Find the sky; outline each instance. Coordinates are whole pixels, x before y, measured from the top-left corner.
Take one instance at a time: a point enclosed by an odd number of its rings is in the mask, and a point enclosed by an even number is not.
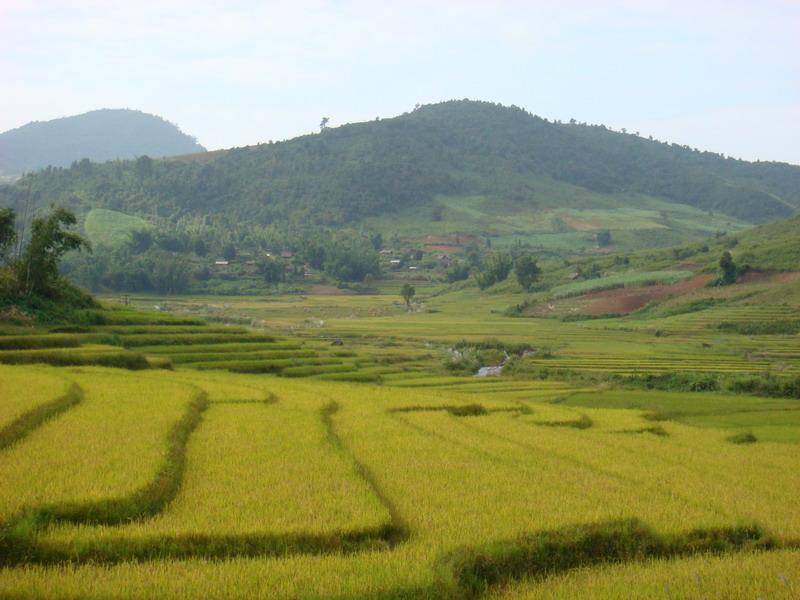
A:
[[[398,115],[419,104],[465,98],[514,104],[546,118],[596,123],[749,160],[776,160],[800,164],[800,0],[637,0],[535,0],[269,1],[144,0],[113,2],[106,0],[0,0],[0,130],[100,108],[132,108],[160,115],[213,149],[284,139],[318,130],[322,116],[330,117],[330,126]]]

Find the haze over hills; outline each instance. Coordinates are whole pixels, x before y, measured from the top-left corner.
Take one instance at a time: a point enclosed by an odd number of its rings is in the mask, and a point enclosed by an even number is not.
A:
[[[15,175],[49,166],[64,167],[84,158],[94,161],[134,158],[141,155],[164,156],[201,152],[205,150],[194,138],[180,131],[177,126],[157,116],[134,110],[122,109],[101,109],[78,115],[41,122],[31,122],[21,127],[0,133],[0,175]]]

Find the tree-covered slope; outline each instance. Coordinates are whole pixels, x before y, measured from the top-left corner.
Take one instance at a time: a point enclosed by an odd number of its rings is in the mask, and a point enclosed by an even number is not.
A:
[[[102,161],[119,158],[133,158],[141,155],[164,156],[201,152],[205,149],[192,137],[183,133],[174,125],[157,116],[138,111],[122,109],[105,109],[43,122],[34,122],[0,134],[0,175],[19,174],[48,166],[65,167],[76,161],[87,158],[93,161]]]
[[[287,141],[234,149],[209,157],[86,164],[36,173],[18,185],[17,193],[6,192],[0,203],[15,204],[22,188],[38,192],[41,204],[57,203],[84,212],[101,206],[132,214],[168,217],[215,214],[223,220],[263,224],[291,221],[304,224],[337,225],[430,205],[437,196],[453,197],[478,195],[497,200],[498,207],[514,204],[541,209],[560,208],[577,201],[582,209],[592,209],[592,194],[614,196],[619,206],[633,208],[646,197],[726,214],[753,223],[794,215],[800,206],[800,167],[776,163],[752,163],[611,131],[604,127],[549,122],[519,109],[482,102],[456,101],[421,107],[395,118],[342,126]],[[542,194],[543,181],[585,189],[591,194]]]

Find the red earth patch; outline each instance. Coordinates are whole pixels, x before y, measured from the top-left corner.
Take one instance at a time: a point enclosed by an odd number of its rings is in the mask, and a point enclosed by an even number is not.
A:
[[[627,288],[620,288],[595,292],[581,296],[582,299],[590,302],[580,312],[584,314],[596,316],[610,314],[625,314],[641,308],[653,301],[663,298],[668,295],[674,295],[688,292],[706,286],[713,278],[714,274],[701,274],[680,282],[672,284],[661,284],[643,287]]]

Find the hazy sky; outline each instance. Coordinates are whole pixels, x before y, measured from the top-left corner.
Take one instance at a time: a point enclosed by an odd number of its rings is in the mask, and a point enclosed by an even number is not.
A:
[[[743,158],[781,160],[800,164],[800,0],[646,1],[563,0],[559,2],[440,0],[289,2],[219,1],[0,0],[0,132],[34,120],[45,120],[104,107],[133,108],[161,115],[195,136],[210,149],[282,139],[316,130],[322,115],[331,117],[331,125],[397,115],[418,104],[466,97],[519,105],[543,117],[600,123]]]

